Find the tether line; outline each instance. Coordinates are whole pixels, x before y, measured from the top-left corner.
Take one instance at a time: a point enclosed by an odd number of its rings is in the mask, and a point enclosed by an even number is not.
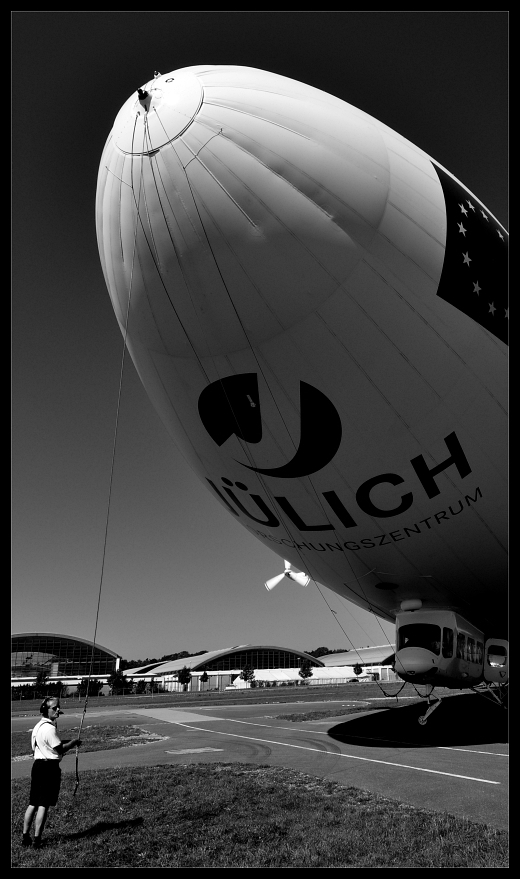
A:
[[[139,213],[139,206],[143,177],[143,159],[141,159],[141,170],[136,208],[136,216],[127,305],[125,318],[117,400],[113,439],[105,524],[100,576],[95,622],[94,632],[84,705],[78,731],[78,738],[82,737],[81,732],[85,718],[88,704],[90,684],[92,674],[97,637],[102,590],[106,557],[111,502],[115,465],[115,460],[120,413],[126,348],[133,283]],[[76,762],[75,770],[76,774],[76,780],[73,795],[75,797],[79,784],[79,774],[78,770],[79,754],[78,746],[76,746],[75,758]],[[132,173],[132,190],[135,196]]]

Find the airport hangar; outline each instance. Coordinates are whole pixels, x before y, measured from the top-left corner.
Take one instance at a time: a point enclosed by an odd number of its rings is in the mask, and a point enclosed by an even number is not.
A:
[[[249,683],[239,678],[245,666],[254,669],[255,680],[259,686],[290,685],[301,681],[299,670],[306,659],[312,668],[312,676],[306,680],[308,684],[343,683],[356,680],[396,680],[392,667],[395,646],[361,648],[342,653],[324,655],[318,659],[301,651],[272,645],[238,645],[172,661],[160,661],[124,671],[125,675],[133,684],[154,682],[169,692],[184,690],[184,685],[178,681],[178,672],[185,667],[191,672],[191,679],[188,689],[193,691],[249,687]],[[90,671],[93,678],[106,681],[111,674],[120,668],[121,657],[112,650],[84,639],[52,633],[21,633],[12,637],[12,686],[34,684],[39,673],[46,669],[48,683],[60,681],[72,690]],[[354,673],[354,666],[362,666],[362,674]]]
[[[298,650],[270,645],[239,645],[232,648],[226,648],[171,661],[159,662],[128,670],[125,674],[131,680],[157,683],[167,691],[173,692],[183,690],[185,685],[178,681],[178,674],[185,666],[192,676],[187,690],[196,691],[212,689],[222,690],[228,688],[238,689],[250,687],[250,683],[242,680],[240,676],[245,667],[253,669],[256,686],[290,685],[302,681],[299,671],[304,661],[309,660],[313,675],[305,680],[308,685],[344,683],[360,680],[397,680],[392,668],[395,646],[361,648],[339,654],[329,654],[317,658]],[[353,670],[358,665],[364,670],[359,675]]]
[[[47,672],[46,683],[60,682],[74,690],[83,678],[88,677],[92,665],[92,678],[105,681],[120,668],[121,657],[114,651],[86,639],[55,633],[38,633],[32,632],[12,635],[11,670],[11,683],[13,687],[35,684],[38,674]]]

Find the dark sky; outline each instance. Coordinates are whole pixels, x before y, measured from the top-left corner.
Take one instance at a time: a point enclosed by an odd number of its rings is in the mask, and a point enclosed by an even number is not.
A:
[[[13,13],[13,523],[13,631],[56,631],[92,639],[100,577],[122,341],[101,272],[95,236],[94,201],[100,155],[117,112],[128,96],[154,74],[197,64],[235,64],[269,70],[321,88],[364,110],[411,140],[458,177],[507,228],[508,187],[508,14],[504,12],[17,12]],[[349,644],[314,586],[304,590],[288,581],[268,595],[263,581],[282,570],[282,562],[229,517],[185,465],[153,409],[128,358],[125,368],[98,641],[131,659],[185,650],[209,649],[259,641],[305,649]],[[355,646],[383,643],[393,629],[327,592],[327,598]]]

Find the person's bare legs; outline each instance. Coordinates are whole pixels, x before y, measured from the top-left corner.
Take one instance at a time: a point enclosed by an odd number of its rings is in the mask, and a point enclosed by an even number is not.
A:
[[[25,836],[29,832],[34,818],[35,839],[41,837],[45,824],[48,810],[48,806],[39,806],[29,805],[26,811],[24,819],[24,825],[23,832]]]
[[[35,821],[35,840],[41,837],[45,824],[47,816],[48,808],[47,806],[39,806],[36,814]]]
[[[23,831],[24,835],[28,834],[30,830],[35,813],[38,807],[30,804],[26,811],[24,819],[24,824]]]

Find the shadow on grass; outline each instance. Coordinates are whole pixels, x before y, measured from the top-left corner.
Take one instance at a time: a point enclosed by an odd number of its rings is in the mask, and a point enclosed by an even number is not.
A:
[[[92,837],[109,830],[121,830],[139,826],[143,824],[144,819],[141,816],[136,818],[119,821],[99,821],[90,827],[76,833],[58,834],[54,835],[54,840],[63,842],[70,841],[75,839],[88,838]]]
[[[327,734],[334,740],[367,747],[423,747],[506,743],[508,739],[507,711],[475,694],[447,697],[428,719],[425,727],[418,724],[418,718],[426,713],[427,703],[424,699],[420,703],[381,711],[360,717],[354,717],[329,729]]]

